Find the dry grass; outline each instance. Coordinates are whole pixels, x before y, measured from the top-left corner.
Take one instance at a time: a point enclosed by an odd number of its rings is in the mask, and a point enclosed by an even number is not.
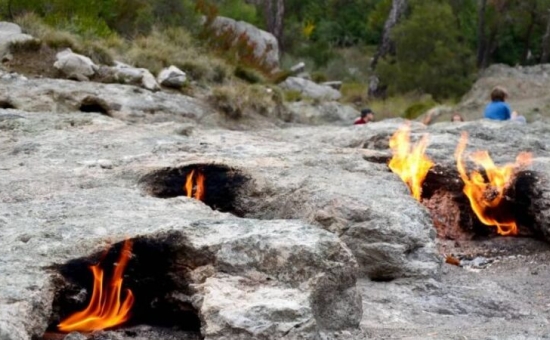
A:
[[[85,39],[71,32],[54,28],[44,23],[40,17],[32,13],[29,13],[19,17],[14,21],[21,26],[25,32],[39,39],[42,43],[55,50],[70,48],[75,52],[88,56],[95,62],[99,64],[112,65],[114,60],[114,53],[105,42],[107,41],[113,46],[113,40],[118,40],[120,44],[122,39],[113,34],[108,38],[91,38]]]
[[[189,32],[182,28],[171,28],[164,31],[155,30],[148,36],[138,38],[132,41],[126,56],[126,61],[140,67],[146,68],[153,72],[158,72],[163,68],[172,65],[176,66],[188,73],[193,80],[201,80],[209,82],[221,83],[231,74],[232,68],[221,59],[209,54],[202,48],[196,45],[192,37]]]
[[[341,102],[352,104],[358,107],[365,106],[368,100],[368,87],[366,84],[353,82],[351,83],[343,83],[340,91],[342,95]]]
[[[218,110],[230,119],[239,119],[253,115],[258,114],[265,116],[276,114],[283,105],[283,95],[281,91],[277,89],[260,85],[250,85],[239,83],[234,83],[230,85],[215,87],[209,99]]]
[[[404,117],[407,112],[411,110],[411,108],[417,107],[421,103],[433,102],[430,96],[420,95],[413,93],[409,94],[391,97],[383,100],[369,100],[366,104],[375,112],[377,121],[378,120],[389,118]],[[416,112],[415,115],[422,114]]]

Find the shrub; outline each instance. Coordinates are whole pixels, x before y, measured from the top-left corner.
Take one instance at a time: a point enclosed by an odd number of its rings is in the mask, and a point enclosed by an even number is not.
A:
[[[417,118],[421,115],[426,112],[433,107],[434,107],[438,104],[430,97],[429,97],[424,100],[411,104],[404,112],[403,117],[404,118],[412,120]]]
[[[261,83],[265,82],[265,81],[262,75],[257,71],[251,68],[246,67],[241,65],[238,65],[235,69],[234,74],[236,77],[246,81],[249,83],[254,84]]]
[[[40,50],[42,43],[39,39],[30,39],[32,40],[14,42],[10,44],[10,50],[15,53],[19,52],[36,51]]]
[[[283,92],[284,96],[284,100],[287,102],[295,102],[300,101],[303,99],[302,94],[300,91],[292,90],[287,90]]]
[[[320,83],[328,81],[328,78],[326,74],[320,71],[316,71],[311,73],[311,77],[312,81],[317,82],[315,83]]]
[[[362,105],[366,103],[368,99],[368,87],[366,84],[353,82],[354,83],[343,83],[340,91],[342,95],[341,101],[345,103],[352,103],[358,105]]]

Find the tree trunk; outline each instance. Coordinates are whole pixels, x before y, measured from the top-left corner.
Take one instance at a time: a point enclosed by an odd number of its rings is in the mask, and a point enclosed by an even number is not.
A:
[[[389,54],[395,53],[395,47],[394,43],[391,38],[391,31],[394,26],[398,23],[401,18],[405,13],[407,9],[407,0],[392,0],[392,6],[388,17],[386,21],[383,29],[381,42],[375,55],[371,63],[371,68],[375,70],[378,60]]]
[[[246,0],[247,4],[248,2],[257,6],[261,6],[265,18],[265,22],[267,31],[274,35],[278,41],[280,54],[282,53],[283,47],[283,35],[284,23],[285,7],[284,0]]]
[[[478,39],[477,60],[477,64],[478,68],[484,68],[486,63],[485,59],[487,47],[486,46],[487,44],[485,32],[485,24],[486,4],[487,0],[480,0],[479,10],[478,15],[478,28],[477,33]]]
[[[546,30],[542,40],[542,50],[541,63],[546,63],[549,61],[550,53],[550,11],[548,12],[547,25]]]
[[[529,55],[530,49],[531,38],[532,34],[535,24],[535,13],[531,12],[530,22],[527,31],[526,36],[524,39],[525,43],[524,48],[524,50],[522,54],[521,62],[524,66],[527,63]]]

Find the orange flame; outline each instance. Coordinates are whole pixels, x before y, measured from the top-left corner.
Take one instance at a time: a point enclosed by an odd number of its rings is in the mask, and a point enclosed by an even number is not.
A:
[[[184,189],[185,187],[186,196],[190,198],[192,197],[198,200],[204,200],[205,190],[204,186],[205,176],[200,172],[197,173],[196,184],[193,183],[195,170],[193,170],[187,175]],[[193,189],[195,189],[194,195],[193,193]]]
[[[464,187],[463,191],[469,199],[472,208],[476,215],[482,223],[488,226],[496,226],[498,235],[518,235],[518,229],[515,220],[509,217],[504,220],[499,220],[494,216],[496,211],[503,200],[505,191],[511,182],[517,170],[526,166],[531,163],[532,158],[530,153],[523,152],[518,155],[514,164],[507,164],[501,167],[496,166],[487,151],[477,151],[470,155],[470,159],[478,165],[482,166],[485,170],[488,181],[487,184],[484,177],[479,171],[474,171],[468,176],[465,164],[463,158],[463,154],[467,143],[468,137],[467,133],[463,133],[455,153],[459,173],[464,183]],[[504,217],[499,216],[500,219]]]
[[[122,275],[130,257],[131,253],[132,243],[130,240],[125,240],[118,263],[114,271],[110,284],[103,288],[103,281],[104,271],[97,265],[90,266],[94,277],[93,292],[88,307],[82,311],[74,313],[58,325],[59,330],[65,332],[79,331],[88,332],[100,330],[112,327],[120,324],[128,320],[130,316],[129,312],[133,304],[134,300],[132,292],[127,288],[125,300],[121,304]]]
[[[426,135],[412,147],[410,143],[410,127],[406,125],[398,129],[389,140],[389,145],[393,153],[393,157],[389,163],[389,168],[401,178],[408,186],[414,198],[420,201],[421,198],[422,184],[429,170],[434,164],[425,154],[428,141],[428,136]]]
[[[185,185],[185,189],[187,197],[191,198],[192,196],[193,186],[193,182],[194,170],[192,170],[187,176]]]

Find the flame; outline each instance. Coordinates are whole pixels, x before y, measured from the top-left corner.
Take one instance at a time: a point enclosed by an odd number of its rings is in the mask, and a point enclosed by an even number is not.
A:
[[[121,304],[122,275],[130,257],[131,253],[132,243],[130,240],[125,240],[118,263],[114,271],[110,284],[103,286],[104,271],[97,265],[90,266],[94,278],[92,295],[89,304],[87,308],[70,316],[58,325],[59,330],[64,332],[81,331],[87,332],[100,330],[112,327],[120,324],[128,320],[129,316],[129,312],[134,302],[134,297],[131,291],[127,288],[125,300]]]
[[[504,220],[499,220],[494,216],[495,210],[500,205],[504,198],[504,193],[511,182],[517,170],[526,166],[531,163],[532,157],[530,153],[523,152],[518,155],[514,164],[507,164],[501,167],[496,166],[487,151],[478,151],[471,154],[470,159],[478,165],[482,166],[485,170],[488,183],[479,171],[474,171],[468,176],[465,164],[463,158],[463,154],[467,143],[468,137],[467,133],[463,133],[455,153],[459,173],[464,183],[464,187],[463,191],[469,199],[472,208],[476,215],[483,224],[490,226],[496,226],[498,235],[518,235],[518,230],[515,220],[509,217]]]
[[[428,141],[428,136],[426,135],[412,147],[410,143],[410,127],[406,125],[398,129],[389,140],[389,145],[393,153],[393,157],[389,163],[389,168],[401,178],[408,186],[414,198],[420,201],[421,198],[422,184],[429,170],[434,164],[425,154]]]
[[[205,176],[201,172],[197,172],[196,183],[193,183],[194,178],[195,170],[191,170],[191,172],[187,175],[185,184],[184,189],[185,187],[186,196],[190,198],[192,197],[198,200],[203,200],[205,195],[205,187],[204,189]],[[193,188],[194,189],[194,195],[193,192]]]

